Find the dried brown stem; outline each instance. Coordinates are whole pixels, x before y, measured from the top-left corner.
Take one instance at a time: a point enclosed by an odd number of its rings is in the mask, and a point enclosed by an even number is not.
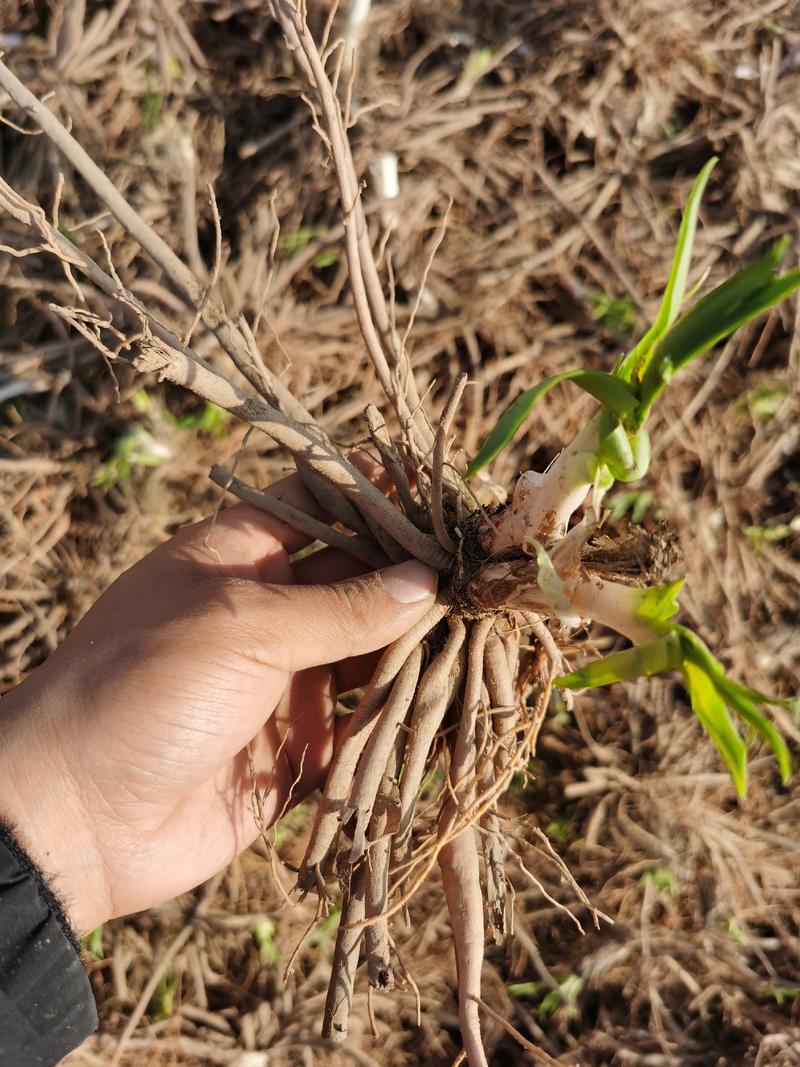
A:
[[[142,219],[83,148],[50,111],[0,61],[0,85],[17,105],[43,130],[127,231],[155,261],[191,310],[203,306],[203,320],[215,334],[225,350],[231,357],[246,360],[248,351],[247,339],[229,318],[223,303],[212,294],[204,304],[204,286],[158,234]],[[311,416],[276,375],[266,369],[271,403],[296,420],[302,422],[312,422]]]
[[[297,5],[293,0],[272,0],[270,5],[274,18],[279,22],[290,48],[315,92],[325,126],[325,139],[332,156],[344,216],[345,248],[355,311],[363,338],[383,391],[393,406],[414,450],[427,449],[431,443],[431,434],[421,411],[413,375],[401,373],[402,349],[398,344],[390,354],[395,367],[391,367],[385,346],[390,338],[390,319],[367,229],[361,198],[361,186],[357,178],[341,109],[315,42]]]
[[[357,536],[350,536],[292,506],[282,499],[249,486],[223,467],[215,465],[210,472],[211,481],[230,492],[239,499],[274,516],[294,529],[326,544],[343,550],[373,568],[386,566],[386,557],[370,543]]]
[[[418,503],[414,500],[404,465],[392,442],[383,416],[374,405],[368,405],[364,412],[371,438],[381,457],[382,462],[396,489],[399,500],[407,516],[418,525],[424,514]]]
[[[431,474],[431,491],[430,510],[431,520],[438,542],[450,553],[456,552],[458,546],[448,531],[444,516],[443,497],[444,474],[449,432],[468,379],[467,374],[462,374],[457,377],[444,408],[434,441]]]

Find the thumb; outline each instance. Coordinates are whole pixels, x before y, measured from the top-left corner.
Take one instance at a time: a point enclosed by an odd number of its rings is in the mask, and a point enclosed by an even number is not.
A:
[[[434,603],[438,578],[435,571],[415,559],[367,575],[328,585],[287,586],[252,583],[249,587],[252,592],[255,611],[253,621],[261,646],[260,657],[269,659],[272,665],[286,671],[295,671],[335,662],[382,648],[401,636],[426,614]]]

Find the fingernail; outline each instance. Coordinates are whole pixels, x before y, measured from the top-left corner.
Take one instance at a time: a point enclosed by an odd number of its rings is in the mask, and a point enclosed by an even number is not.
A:
[[[386,568],[381,573],[382,580],[384,587],[391,597],[397,601],[405,604],[417,602],[430,597],[435,594],[438,582],[437,574],[433,569],[416,560],[412,560]]]

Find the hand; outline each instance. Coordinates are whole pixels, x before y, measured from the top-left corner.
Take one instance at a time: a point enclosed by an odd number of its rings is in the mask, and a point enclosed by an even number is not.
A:
[[[366,682],[375,658],[366,656],[400,636],[428,610],[435,596],[436,574],[415,561],[357,578],[363,566],[341,552],[326,548],[292,564],[289,556],[307,545],[307,539],[254,507],[240,504],[222,513],[209,534],[209,520],[184,529],[117,579],[48,661],[0,702],[0,810],[64,903],[72,926],[82,935],[107,919],[157,904],[199,884],[229,862],[257,836],[247,752],[250,743],[268,824],[278,817],[288,800],[298,801],[321,782],[333,752],[336,694]],[[319,512],[297,475],[269,490],[314,515]]]

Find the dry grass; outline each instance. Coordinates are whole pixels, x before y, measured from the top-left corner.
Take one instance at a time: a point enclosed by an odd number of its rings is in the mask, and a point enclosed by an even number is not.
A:
[[[578,363],[607,369],[632,325],[652,311],[669,263],[677,209],[696,171],[713,150],[723,157],[706,199],[698,260],[713,278],[795,224],[800,184],[799,70],[783,61],[800,38],[800,15],[792,2],[504,2],[497,5],[403,2],[379,5],[369,24],[354,100],[356,165],[362,170],[384,150],[400,158],[400,197],[389,206],[364,193],[374,225],[391,209],[399,220],[390,242],[400,327],[408,320],[448,198],[454,203],[412,333],[414,366],[441,399],[463,369],[478,383],[466,393],[463,440],[473,448],[493,410],[521,387]],[[798,786],[781,791],[772,760],[755,752],[749,797],[741,807],[677,685],[661,679],[589,699],[547,718],[531,783],[520,783],[506,806],[523,865],[508,863],[516,893],[514,941],[488,951],[483,996],[564,1064],[777,1064],[800,1063],[800,846],[797,842]],[[361,439],[367,361],[346,299],[334,190],[289,60],[256,2],[131,0],[113,28],[92,23],[108,10],[66,2],[41,21],[26,4],[3,21],[24,35],[7,60],[59,112],[152,225],[196,267],[213,260],[213,222],[204,189],[213,180],[222,219],[225,257],[219,286],[231,311],[256,319],[262,304],[275,209],[283,236],[257,336],[266,358],[340,441]],[[243,430],[223,423],[220,435],[174,424],[198,405],[179,391],[121,373],[120,398],[100,357],[49,314],[47,301],[72,296],[51,260],[0,258],[0,488],[2,683],[7,687],[42,659],[116,574],[179,525],[208,511],[217,497],[205,473],[237,452]],[[241,857],[215,886],[102,930],[104,958],[90,964],[103,1023],[72,1063],[183,1064],[449,1064],[459,1049],[445,906],[439,885],[425,887],[393,932],[423,1002],[420,1030],[412,990],[374,998],[378,1041],[368,1035],[366,997],[358,983],[349,1051],[328,1049],[317,1039],[332,944],[330,929],[310,935],[285,982],[282,969],[314,913],[311,903],[286,910],[257,848]],[[798,691],[798,534],[756,546],[745,530],[788,522],[797,511],[800,342],[788,308],[736,339],[669,393],[652,435],[661,456],[646,480],[680,534],[687,560],[686,618],[739,678],[759,687]],[[572,437],[588,402],[561,390],[542,401],[540,415],[496,472],[505,485],[521,464],[538,467]],[[62,165],[44,139],[1,128],[0,172],[49,209]],[[183,330],[189,319],[113,218],[98,219],[119,271]],[[525,867],[558,903],[575,900],[532,829],[546,829],[581,886],[616,925],[583,936],[525,872]],[[93,198],[66,171],[60,222],[103,262]],[[120,440],[136,429],[145,429],[164,453],[157,467],[137,465],[113,487],[108,462]],[[239,466],[250,480],[270,481],[282,468],[279,452],[247,449]],[[527,1062],[512,1040],[486,1020],[491,1063]],[[304,809],[280,827],[280,850],[292,856]],[[214,336],[197,330],[196,347],[216,360]],[[25,237],[4,219],[2,242],[22,247]],[[617,302],[602,319],[595,316],[604,298]],[[138,1008],[150,1021],[125,1030]],[[144,385],[151,402],[143,412],[136,394]]]

